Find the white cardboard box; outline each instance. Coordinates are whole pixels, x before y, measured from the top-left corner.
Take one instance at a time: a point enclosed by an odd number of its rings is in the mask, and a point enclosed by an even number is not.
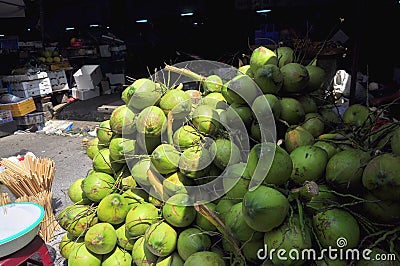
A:
[[[76,99],[82,100],[87,100],[95,97],[100,96],[100,90],[99,86],[96,86],[95,89],[91,90],[81,90],[77,88],[76,87],[72,88],[72,97]]]
[[[73,74],[74,79],[79,90],[94,90],[97,85],[99,84],[103,77],[102,72],[99,65],[84,65],[77,71]]]
[[[49,78],[43,78],[45,79],[40,79],[36,80],[26,81],[18,83],[14,83],[14,86],[12,87],[12,91],[14,95],[24,98],[40,96],[45,96],[52,93],[52,89],[51,85],[50,80]]]

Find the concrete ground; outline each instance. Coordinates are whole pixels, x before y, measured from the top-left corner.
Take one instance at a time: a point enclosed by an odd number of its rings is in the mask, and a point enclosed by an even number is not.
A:
[[[0,158],[6,158],[19,154],[24,155],[28,151],[32,152],[38,157],[48,157],[55,161],[55,175],[52,186],[53,200],[53,209],[56,217],[67,206],[72,203],[67,195],[68,189],[72,182],[78,178],[85,177],[90,169],[92,169],[92,162],[85,152],[85,147],[83,142],[86,137],[89,141],[92,137],[86,133],[95,129],[99,122],[109,118],[109,114],[96,111],[100,105],[118,105],[122,104],[119,93],[117,94],[105,95],[85,101],[77,101],[70,104],[60,111],[56,120],[67,120],[73,123],[73,131],[83,132],[83,134],[61,135],[47,135],[43,133],[26,133],[16,134],[0,138]],[[47,244],[50,251],[53,255],[55,265],[66,265],[66,260],[62,258],[58,251],[58,245],[65,232],[61,230],[56,233],[55,239]],[[16,199],[8,190],[5,186],[1,184],[3,192],[8,192],[12,201]]]

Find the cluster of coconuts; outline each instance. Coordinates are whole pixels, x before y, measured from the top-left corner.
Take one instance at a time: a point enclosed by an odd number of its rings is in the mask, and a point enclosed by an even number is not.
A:
[[[363,213],[367,217],[384,224],[394,224],[400,222],[399,174],[400,131],[391,131],[389,152],[376,156],[347,144],[336,144],[331,130],[344,121],[350,127],[359,127],[364,125],[369,113],[363,118],[352,116],[354,109],[344,114],[343,120],[331,109],[323,106],[316,96],[320,96],[325,82],[325,72],[320,66],[296,64],[294,52],[290,47],[281,47],[274,51],[261,46],[253,51],[249,65],[241,67],[235,75],[227,80],[217,75],[210,75],[196,80],[200,83],[199,90],[183,90],[181,85],[173,86],[147,78],[139,78],[123,91],[122,98],[125,104],[114,110],[109,120],[103,121],[97,130],[97,135],[87,146],[86,153],[93,161],[93,169],[84,177],[76,179],[69,188],[68,195],[73,203],[59,214],[58,221],[66,233],[58,248],[71,266],[80,264],[95,265],[257,265],[348,265],[347,261],[322,261],[314,262],[290,259],[281,262],[276,256],[264,261],[258,257],[258,251],[267,245],[269,249],[299,250],[335,247],[338,238],[347,238],[347,248],[357,248],[366,233],[354,213]],[[223,176],[221,183],[223,194],[218,198],[194,193],[190,188],[209,184]],[[283,139],[282,146],[265,138],[266,129],[256,118],[266,116],[277,124],[277,137]],[[240,119],[250,140],[248,153],[243,153],[242,139],[234,140],[229,134]],[[355,198],[342,196],[348,194],[367,199],[364,203],[345,208]],[[389,252],[377,247],[372,250],[376,253]],[[254,181],[259,185],[249,189]]]

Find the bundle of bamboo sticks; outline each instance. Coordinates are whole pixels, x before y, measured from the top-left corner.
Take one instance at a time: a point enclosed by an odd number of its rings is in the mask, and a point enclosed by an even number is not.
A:
[[[39,203],[45,210],[45,215],[40,225],[39,234],[45,242],[51,241],[55,236],[54,232],[60,228],[58,222],[56,221],[52,207],[52,196],[51,189],[55,171],[54,161],[48,158],[40,158],[29,156],[25,156],[24,160],[18,163],[16,163],[8,159],[2,159],[1,162],[6,168],[0,173],[0,180],[17,198],[17,202],[25,201]]]

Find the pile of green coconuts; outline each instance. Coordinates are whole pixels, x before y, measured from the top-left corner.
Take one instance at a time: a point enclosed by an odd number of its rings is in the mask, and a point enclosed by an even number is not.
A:
[[[248,65],[230,69],[229,75],[203,72],[189,63],[165,67],[163,74],[136,80],[124,90],[121,97],[125,104],[115,108],[109,119],[100,123],[96,136],[87,144],[86,153],[93,161],[93,168],[87,175],[74,180],[67,193],[73,203],[62,210],[58,217],[59,224],[66,231],[58,249],[70,266],[79,265],[158,265],[190,266],[205,265],[346,265],[399,265],[400,238],[400,131],[398,122],[391,121],[382,126],[377,124],[380,113],[360,104],[350,105],[341,117],[335,110],[335,101],[325,95],[329,80],[324,69],[315,60],[306,66],[302,64],[291,47],[280,47],[274,50],[261,46],[252,51]],[[307,259],[286,255],[286,261],[276,256],[263,256],[266,246],[269,250],[315,250],[317,254],[325,248],[371,249],[370,258],[376,254],[393,255],[396,261],[369,261],[364,258],[342,260],[324,256],[318,259]]]

